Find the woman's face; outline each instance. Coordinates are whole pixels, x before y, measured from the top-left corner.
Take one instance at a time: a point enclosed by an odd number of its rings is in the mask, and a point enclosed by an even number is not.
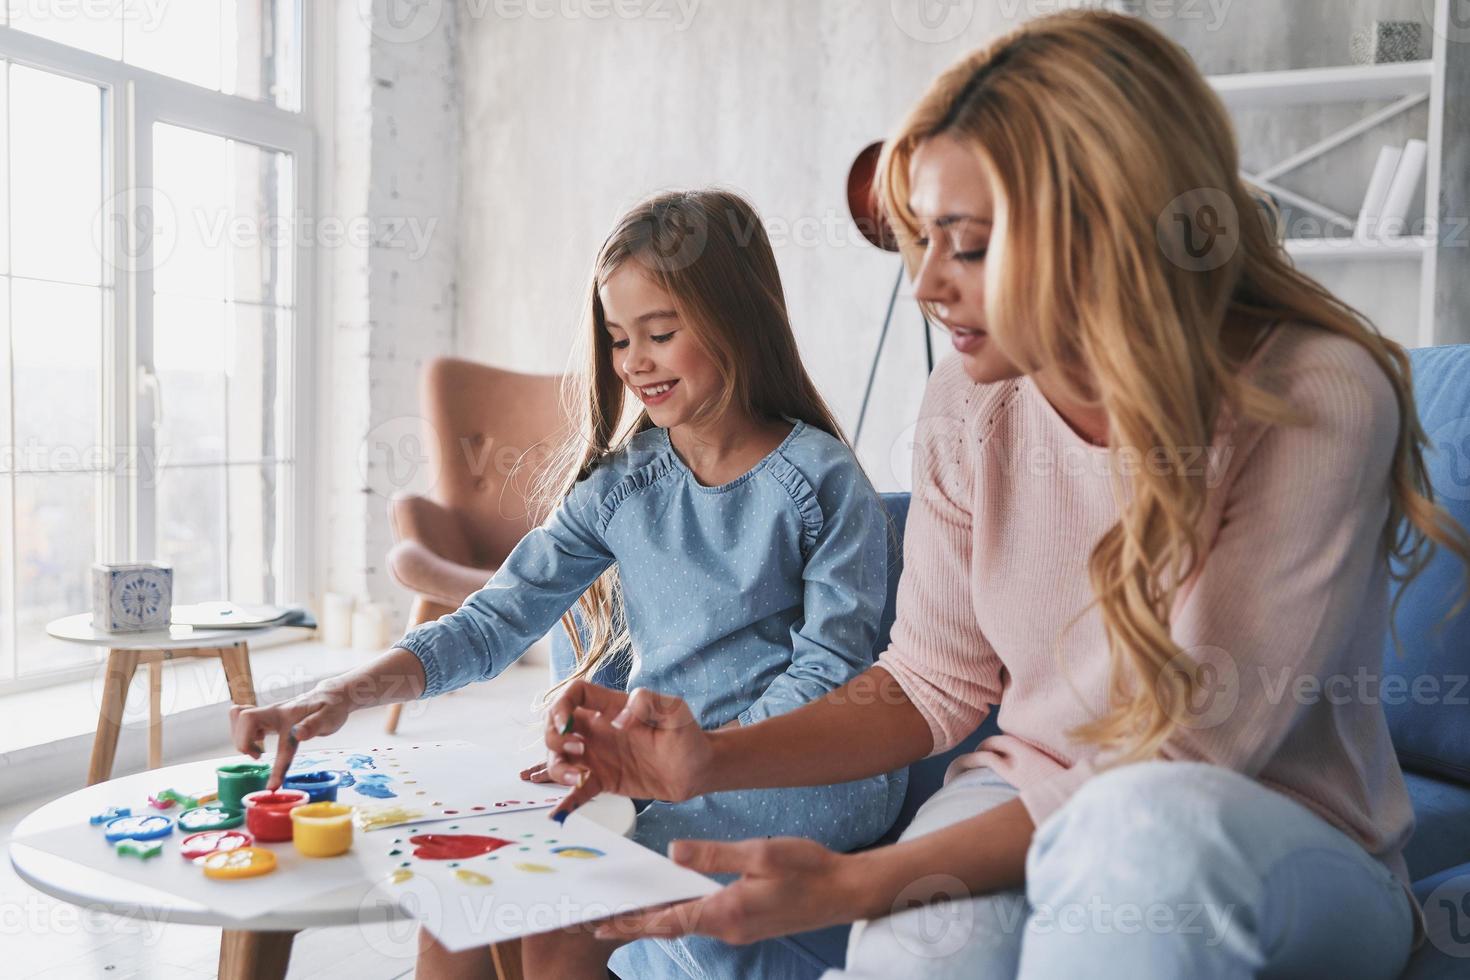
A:
[[[723,384],[715,364],[677,313],[673,298],[650,278],[637,261],[625,261],[599,287],[599,297],[610,342],[612,367],[619,378],[643,403],[655,425],[670,429],[692,420],[698,410],[718,397]]]
[[[915,298],[930,305],[960,354],[966,374],[976,382],[987,383],[1020,376],[1022,372],[999,350],[987,329],[985,309],[987,255],[996,218],[990,178],[975,152],[942,134],[920,143],[910,162],[910,209],[919,221],[918,235],[923,251],[914,284]]]

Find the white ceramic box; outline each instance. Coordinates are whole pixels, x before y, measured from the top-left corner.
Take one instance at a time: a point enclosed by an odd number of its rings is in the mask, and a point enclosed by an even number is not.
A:
[[[96,629],[112,632],[134,632],[167,628],[171,618],[173,573],[170,565],[154,562],[120,564],[93,564],[92,569],[92,625]]]

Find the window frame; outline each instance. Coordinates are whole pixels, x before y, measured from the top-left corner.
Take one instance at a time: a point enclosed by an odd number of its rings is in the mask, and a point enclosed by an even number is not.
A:
[[[150,253],[123,269],[116,257],[135,253],[137,229],[128,217],[150,203],[153,174],[152,128],[155,123],[178,126],[292,155],[293,211],[316,225],[316,116],[313,3],[303,0],[297,11],[300,111],[279,108],[274,103],[211,90],[6,26],[0,26],[0,59],[99,86],[103,95],[103,143],[107,161],[101,190],[109,229],[104,265],[112,288],[111,329],[104,332],[100,435],[114,464],[124,449],[148,460],[153,446],[153,397],[142,377],[153,370],[153,277]],[[315,401],[317,298],[314,250],[296,234],[290,246],[294,274],[285,431],[290,441],[283,539],[286,543],[280,595],[298,601],[314,593],[314,537]],[[154,557],[157,485],[143,487],[133,466],[115,468],[101,479],[97,551],[104,562]],[[0,656],[0,695],[66,683],[96,672],[93,664],[24,677],[15,675],[20,656],[14,642]],[[5,601],[13,608],[18,583],[12,573]]]

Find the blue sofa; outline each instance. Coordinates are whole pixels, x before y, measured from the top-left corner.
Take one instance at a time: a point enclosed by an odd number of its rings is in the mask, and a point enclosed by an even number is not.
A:
[[[1470,607],[1440,626],[1464,580],[1464,567],[1451,555],[1440,553],[1405,592],[1395,620],[1404,651],[1400,660],[1391,639],[1386,637],[1381,696],[1416,813],[1417,830],[1405,853],[1416,893],[1425,904],[1431,939],[1415,955],[1403,980],[1470,977]],[[1470,344],[1413,350],[1414,386],[1421,422],[1432,443],[1426,461],[1439,500],[1461,524],[1470,528]],[[950,752],[912,764],[905,806],[885,841],[896,839],[921,804],[939,788],[950,761],[998,731],[993,714],[971,737]],[[812,974],[844,962],[848,927],[840,926],[785,938],[791,951],[812,966]],[[876,649],[885,649],[894,617],[896,589],[902,566],[901,548],[890,556],[888,599]],[[569,641],[557,630],[552,645],[552,676],[564,676],[573,661]],[[883,502],[901,539],[910,501],[907,494],[884,494]],[[626,677],[608,672],[596,680],[621,687]]]

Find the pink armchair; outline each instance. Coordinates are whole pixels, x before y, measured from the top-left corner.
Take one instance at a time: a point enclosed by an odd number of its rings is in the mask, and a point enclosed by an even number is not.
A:
[[[406,495],[393,499],[388,507],[396,543],[388,553],[388,568],[397,582],[415,594],[409,626],[415,626],[452,612],[485,583],[523,536],[546,516],[530,495],[550,462],[552,450],[567,431],[559,400],[560,377],[521,374],[459,359],[439,358],[425,365],[422,404],[437,482],[428,496]],[[395,732],[403,705],[390,705],[386,731]]]

